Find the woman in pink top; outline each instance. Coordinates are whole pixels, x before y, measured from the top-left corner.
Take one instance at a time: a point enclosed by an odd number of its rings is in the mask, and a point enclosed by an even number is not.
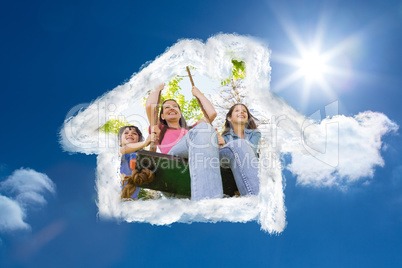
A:
[[[190,129],[181,113],[181,109],[175,100],[166,100],[161,106],[159,118],[159,126],[152,126],[152,133],[159,134],[159,138],[157,143],[162,153],[188,158],[191,177],[191,200],[199,200],[213,198],[220,198],[223,196],[222,183],[220,171],[218,141],[217,133],[204,117],[201,119]],[[199,99],[212,123],[217,114],[213,106],[207,98],[200,92],[198,88],[192,87],[192,94]],[[147,115],[150,122],[153,122],[152,116],[159,94],[165,86],[160,84],[149,96],[146,103]]]

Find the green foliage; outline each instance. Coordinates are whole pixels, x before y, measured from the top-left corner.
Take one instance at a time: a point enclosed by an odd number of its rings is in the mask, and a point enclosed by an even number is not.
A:
[[[99,129],[102,131],[108,133],[118,134],[120,128],[129,124],[129,122],[125,119],[121,120],[117,119],[110,119]]]
[[[145,198],[147,197],[147,191],[145,189],[141,188],[140,189],[138,195],[138,199]]]
[[[161,103],[168,99],[174,99],[179,105],[181,109],[183,115],[186,120],[193,120],[197,121],[202,118],[203,115],[196,99],[197,98],[192,98],[191,100],[187,100],[183,94],[181,94],[181,88],[179,84],[183,79],[183,78],[176,75],[176,76],[171,79],[168,84],[162,92],[161,97]]]
[[[233,68],[232,69],[232,76],[226,79],[221,81],[221,85],[224,86],[230,85],[231,81],[235,81],[239,79],[245,79],[246,75],[245,68],[245,62],[232,59]]]
[[[158,191],[146,189],[140,188],[138,195],[138,199],[144,200],[151,200],[160,199],[162,197],[160,192]]]

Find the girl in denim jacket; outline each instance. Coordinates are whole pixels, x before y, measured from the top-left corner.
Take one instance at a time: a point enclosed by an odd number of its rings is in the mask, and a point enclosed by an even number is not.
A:
[[[220,146],[224,146],[219,151],[221,162],[223,166],[229,166],[232,171],[239,191],[242,196],[247,195],[257,195],[259,191],[258,164],[258,157],[257,150],[261,137],[261,133],[257,128],[254,118],[244,104],[234,104],[226,115],[225,128],[221,136],[218,137]]]

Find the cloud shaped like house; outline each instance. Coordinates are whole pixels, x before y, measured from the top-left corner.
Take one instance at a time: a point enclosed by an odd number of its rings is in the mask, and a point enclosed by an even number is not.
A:
[[[174,222],[216,222],[220,221],[243,222],[258,220],[263,230],[272,233],[281,233],[286,225],[286,218],[284,201],[282,168],[279,155],[286,153],[291,154],[294,161],[288,168],[306,185],[306,181],[318,185],[328,185],[340,178],[354,174],[358,176],[367,174],[363,172],[357,173],[347,168],[339,168],[339,150],[319,150],[323,140],[334,148],[341,142],[339,132],[345,140],[351,135],[360,134],[368,130],[374,130],[371,134],[363,135],[364,140],[355,142],[372,142],[373,146],[366,146],[368,153],[376,153],[364,168],[369,169],[376,165],[381,165],[381,156],[378,152],[381,148],[381,137],[386,133],[397,130],[397,126],[384,115],[370,112],[370,116],[354,118],[341,116],[334,116],[319,122],[314,121],[297,112],[285,102],[270,92],[270,51],[264,43],[254,38],[236,35],[220,34],[210,38],[204,43],[198,40],[181,40],[156,59],[142,68],[140,72],[133,75],[129,81],[98,98],[87,107],[77,111],[66,119],[60,133],[62,148],[69,152],[78,152],[88,154],[97,154],[97,187],[99,198],[98,204],[100,217],[112,217],[128,221],[145,222],[159,225],[170,224]],[[115,138],[98,131],[108,118],[119,114],[145,95],[147,91],[181,73],[187,65],[196,66],[198,74],[213,79],[220,80],[230,76],[232,67],[232,59],[244,61],[247,67],[247,76],[245,83],[253,108],[271,119],[270,125],[262,129],[262,144],[260,150],[260,191],[259,196],[196,201],[180,199],[162,199],[151,201],[121,202],[118,170],[120,160]],[[303,162],[318,160],[311,172],[303,167]],[[325,176],[315,181],[315,175],[323,166],[326,171]],[[382,131],[374,131],[375,127],[382,125]],[[337,126],[328,132],[328,126]]]

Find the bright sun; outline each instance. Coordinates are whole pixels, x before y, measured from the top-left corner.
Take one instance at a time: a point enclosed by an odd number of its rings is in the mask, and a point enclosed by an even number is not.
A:
[[[296,49],[299,55],[297,58],[288,54],[278,53],[273,53],[271,60],[294,67],[294,71],[278,80],[273,86],[273,91],[278,92],[292,85],[296,85],[296,88],[302,92],[302,103],[307,105],[311,90],[319,89],[327,94],[331,98],[336,98],[335,93],[331,86],[331,82],[335,76],[340,79],[351,77],[354,73],[350,67],[338,67],[333,65],[334,61],[339,63],[338,58],[344,54],[344,52],[355,46],[359,39],[358,36],[353,35],[342,41],[337,45],[328,50],[322,51],[324,40],[323,36],[324,30],[320,24],[315,37],[308,45],[302,41],[301,34],[297,32],[291,22],[282,20],[282,24],[290,40]]]
[[[290,57],[286,55],[276,55],[275,60],[281,63],[290,65],[295,67],[294,72],[285,77],[275,85],[275,90],[279,91],[293,84],[300,84],[300,88],[303,92],[302,96],[303,102],[307,102],[307,99],[313,85],[326,92],[329,96],[333,97],[334,95],[333,91],[327,81],[326,76],[333,74],[336,68],[328,65],[332,55],[328,52],[323,54],[319,52],[320,50],[316,48],[309,50],[299,42],[299,58]],[[301,79],[302,83],[299,83]]]
[[[325,61],[323,57],[316,52],[309,52],[302,56],[299,66],[300,70],[305,77],[307,79],[311,81],[316,81],[322,79],[324,74],[326,70]]]

